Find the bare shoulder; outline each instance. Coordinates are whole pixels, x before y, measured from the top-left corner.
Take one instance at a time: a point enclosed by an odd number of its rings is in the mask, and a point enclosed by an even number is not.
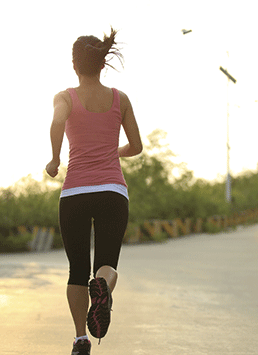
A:
[[[54,105],[61,102],[61,101],[65,101],[67,104],[70,110],[72,107],[72,102],[71,97],[68,91],[66,90],[60,92],[54,96]]]
[[[119,90],[119,92],[120,100],[121,104],[125,104],[129,102],[130,102],[128,96],[123,92]]]
[[[129,99],[127,95],[123,92],[119,90],[120,102],[120,106],[122,117],[124,117],[125,113],[127,110],[127,109],[131,107],[131,104]]]
[[[60,92],[54,96],[53,104],[54,106],[54,116],[53,121],[61,123],[63,123],[69,118],[72,108],[72,101],[69,92],[65,90]]]

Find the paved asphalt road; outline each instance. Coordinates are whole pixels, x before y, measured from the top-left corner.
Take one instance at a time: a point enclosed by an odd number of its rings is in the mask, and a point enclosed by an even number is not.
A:
[[[108,333],[99,346],[97,339],[91,338],[93,346],[91,355],[208,355],[240,355],[258,354],[258,225],[239,228],[234,232],[211,235],[193,235],[171,240],[162,244],[150,244],[130,246],[123,246],[119,268],[119,282],[113,295],[114,299],[111,325]],[[64,250],[43,254],[18,254],[0,255],[0,313],[1,355],[66,355],[70,354],[74,335],[74,330],[65,295],[68,266]]]

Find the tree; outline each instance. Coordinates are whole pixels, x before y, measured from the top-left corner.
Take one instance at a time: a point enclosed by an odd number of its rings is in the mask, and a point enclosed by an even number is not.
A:
[[[147,137],[149,142],[144,148],[140,156],[127,159],[123,158],[121,162],[123,172],[129,188],[130,204],[130,221],[142,221],[146,219],[171,219],[178,215],[178,200],[179,196],[177,188],[184,184],[188,183],[188,177],[185,164],[181,163],[174,163],[173,158],[177,156],[170,150],[169,145],[165,140],[167,135],[164,131],[156,129]],[[186,175],[173,187],[172,181],[177,179],[172,175],[175,168]]]

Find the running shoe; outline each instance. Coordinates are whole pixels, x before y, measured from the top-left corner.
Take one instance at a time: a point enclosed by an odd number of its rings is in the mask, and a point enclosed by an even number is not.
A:
[[[99,344],[101,339],[106,335],[110,322],[110,315],[112,304],[112,299],[111,292],[107,284],[105,279],[101,277],[90,280],[89,291],[90,289],[91,304],[92,304],[89,311],[87,321],[88,328],[92,336],[99,339]]]
[[[85,339],[83,340],[81,339],[76,342],[76,344],[74,341],[73,348],[71,355],[90,355],[91,346],[91,342],[89,340]]]

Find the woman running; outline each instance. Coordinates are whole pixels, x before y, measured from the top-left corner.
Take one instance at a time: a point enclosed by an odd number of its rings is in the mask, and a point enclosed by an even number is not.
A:
[[[90,355],[91,344],[86,331],[86,323],[92,336],[100,339],[106,335],[110,322],[110,314],[112,303],[112,293],[116,284],[118,275],[116,271],[123,237],[128,223],[128,197],[127,186],[122,173],[119,157],[132,157],[142,152],[142,144],[138,127],[131,104],[126,94],[116,89],[103,86],[100,82],[100,72],[108,64],[105,59],[108,54],[112,54],[121,59],[122,55],[116,47],[115,37],[117,32],[112,29],[109,37],[105,35],[103,41],[93,36],[83,36],[78,38],[73,46],[73,67],[79,79],[79,86],[75,88],[70,88],[57,94],[54,98],[54,114],[50,132],[52,147],[53,157],[46,167],[47,173],[52,177],[57,176],[60,163],[60,154],[63,138],[65,131],[68,138],[70,147],[68,170],[61,192],[59,208],[59,220],[62,237],[70,268],[67,290],[67,296],[76,331],[76,336],[73,346],[72,355]],[[94,247],[93,279],[89,282],[91,274],[90,241],[92,220],[94,225],[95,238]],[[122,147],[118,147],[121,124],[124,129],[129,143]],[[89,301],[89,294],[91,299],[91,306],[88,313]]]

